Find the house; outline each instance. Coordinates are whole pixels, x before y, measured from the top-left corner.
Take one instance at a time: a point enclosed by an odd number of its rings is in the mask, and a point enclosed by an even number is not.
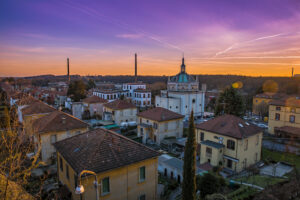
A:
[[[143,138],[142,139],[143,143],[146,143],[150,138],[150,140],[156,142],[154,143],[160,144],[163,139],[169,137],[173,137],[178,138],[182,137],[183,133],[183,120],[184,116],[164,108],[158,107],[151,109],[141,112],[137,114],[138,118],[137,123],[138,121],[138,136]]]
[[[198,76],[194,77],[186,72],[186,67],[184,62],[184,58],[182,58],[182,63],[180,68],[180,72],[175,76],[169,77],[167,85],[167,90],[161,90],[161,95],[155,97],[155,107],[162,107],[185,116],[186,120],[190,116],[192,109],[195,117],[203,116],[204,112],[205,103],[205,99],[206,85],[203,83],[200,91],[199,86]]]
[[[56,142],[72,136],[77,135],[80,133],[88,131],[88,124],[70,115],[60,111],[55,111],[48,114],[33,121],[32,126],[32,132],[34,136],[35,140],[37,144],[36,147],[36,152],[40,148],[41,152],[40,153],[42,161],[50,164],[52,158],[56,155],[56,151],[53,145]]]
[[[164,154],[158,157],[158,170],[160,174],[172,180],[176,180],[179,184],[182,183],[183,177],[183,169],[184,161],[175,157],[170,156],[166,154]],[[198,167],[196,167],[196,175],[203,175],[201,174],[208,172],[204,170],[203,170]]]
[[[133,104],[124,100],[118,100],[120,99],[104,104],[103,106],[104,108],[103,116],[102,117],[104,121],[112,121],[116,124],[120,126],[122,122],[131,122],[136,121],[137,107]]]
[[[288,97],[276,100],[270,101],[269,106],[269,114],[268,129],[269,133],[274,134],[281,136],[286,135],[284,136],[290,137],[295,136],[300,137],[300,97],[295,97],[290,96],[292,97]]]
[[[72,194],[72,198],[76,200],[81,198],[75,194],[75,188],[78,183],[78,175],[84,170],[90,170],[96,174],[99,185],[99,195],[101,200],[115,199],[113,200],[136,199],[140,200],[145,199],[156,199],[158,179],[158,174],[157,170],[159,153],[141,144],[114,132],[100,128],[54,143],[57,150],[58,174],[58,180],[69,189]],[[94,176],[81,176],[81,184],[84,188],[83,199],[95,199],[96,193],[94,183]]]
[[[219,166],[223,167],[228,171],[232,173],[235,172],[239,172],[248,167],[258,162],[261,158],[261,154],[262,138],[263,134],[260,128],[247,122],[236,116],[226,114],[196,125],[196,142],[201,145],[200,150],[200,164],[209,163],[213,166]]]
[[[82,100],[83,104],[83,105],[89,112],[91,117],[93,117],[97,115],[102,116],[103,112],[103,104],[108,103],[108,101],[97,96],[91,96]]]
[[[253,114],[257,115],[261,115],[265,114],[263,112],[267,113],[268,109],[268,106],[269,102],[273,100],[282,98],[286,96],[285,94],[279,93],[274,93],[267,92],[259,94],[258,94],[253,97],[253,103],[252,110]]]

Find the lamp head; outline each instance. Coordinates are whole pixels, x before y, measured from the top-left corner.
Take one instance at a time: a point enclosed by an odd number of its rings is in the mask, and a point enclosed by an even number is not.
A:
[[[80,194],[84,193],[84,189],[83,185],[78,185],[80,186],[77,186],[75,190],[75,194]]]

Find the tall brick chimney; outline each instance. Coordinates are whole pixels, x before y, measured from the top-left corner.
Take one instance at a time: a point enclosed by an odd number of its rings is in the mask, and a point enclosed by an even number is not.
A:
[[[68,83],[70,83],[70,75],[69,62],[69,58],[67,58],[67,73],[68,79]]]
[[[137,82],[137,55],[135,52],[135,82]]]

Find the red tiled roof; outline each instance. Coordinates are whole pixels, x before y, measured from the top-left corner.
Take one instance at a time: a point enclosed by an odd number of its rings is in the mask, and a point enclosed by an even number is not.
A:
[[[21,110],[23,115],[29,115],[36,114],[49,113],[55,111],[56,111],[56,109],[40,101],[37,101],[25,107]]]
[[[137,107],[133,104],[124,100],[119,100],[120,99],[104,104],[104,108],[105,107],[115,110],[119,110],[126,109],[135,108]]]
[[[57,150],[78,174],[83,170],[90,170],[98,173],[129,165],[135,163],[148,159],[154,158],[160,155],[159,153],[139,143],[125,137],[117,133],[104,129],[100,128],[95,130],[90,131],[74,136],[58,142],[54,144]]]
[[[269,102],[269,105],[283,106],[294,107],[300,108],[300,96],[298,97],[288,97],[276,100],[273,100]]]
[[[84,99],[83,100],[84,103],[107,103],[108,101],[104,99],[97,96],[91,96],[89,97],[88,97]]]
[[[298,135],[300,136],[300,128],[288,126],[284,126],[282,127],[275,127],[275,131],[281,131],[289,134]]]
[[[159,107],[155,107],[157,108],[150,109],[137,114],[137,116],[152,120],[160,122],[162,121],[166,121],[176,119],[184,118],[184,116],[180,114],[174,112],[164,108]]]
[[[231,137],[239,139],[246,138],[248,137],[256,134],[262,132],[262,130],[258,127],[254,125],[250,124],[246,122],[242,119],[236,116],[226,114],[207,121],[200,124],[196,124],[196,128],[199,129]]]
[[[82,121],[81,120],[70,115],[60,111],[55,111],[35,120],[32,125],[34,133],[43,133],[54,132],[70,130],[76,129],[87,128],[88,124]]]

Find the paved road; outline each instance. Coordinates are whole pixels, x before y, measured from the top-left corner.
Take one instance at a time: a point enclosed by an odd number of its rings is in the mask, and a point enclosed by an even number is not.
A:
[[[274,150],[282,152],[287,152],[287,151],[292,153],[296,153],[298,155],[300,154],[299,149],[300,148],[288,145],[278,143],[267,140],[263,140],[263,147],[268,148],[266,149]]]

